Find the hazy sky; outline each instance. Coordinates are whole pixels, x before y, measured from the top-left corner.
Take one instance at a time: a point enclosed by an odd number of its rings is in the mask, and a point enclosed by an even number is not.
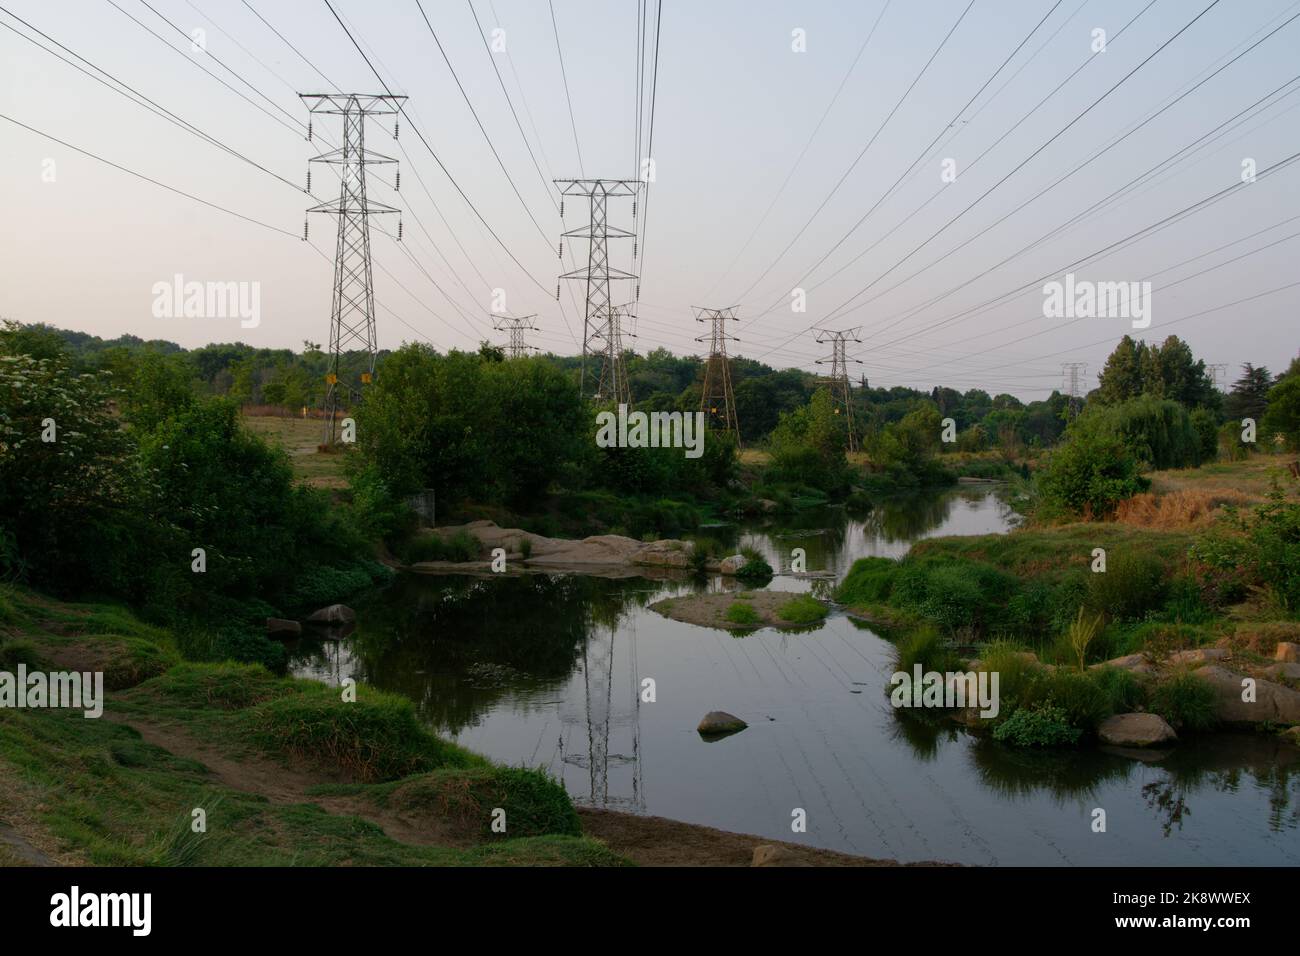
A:
[[[1300,286],[1262,295],[1299,280],[1300,160],[1238,189],[1246,159],[1262,171],[1300,151],[1300,19],[1288,24],[1176,103],[1172,102],[1300,10],[1283,0],[1032,0],[724,0],[663,0],[654,113],[654,178],[648,200],[640,308],[631,347],[699,353],[691,306],[740,306],[733,353],[806,369],[826,353],[809,327],[863,328],[851,352],[872,384],[978,386],[1037,399],[1061,384],[1061,362],[1088,362],[1088,386],[1120,335],[1183,336],[1208,363],[1285,365],[1300,347]],[[313,215],[310,242],[302,242],[307,158],[339,139],[338,118],[318,117],[308,144],[299,92],[383,90],[323,0],[0,0],[0,22],[51,47],[14,15],[266,170],[161,119],[14,33],[0,28],[0,114],[281,232],[176,195],[0,118],[0,316],[101,334],[295,348],[328,339],[335,224]],[[386,120],[370,121],[366,146],[401,159],[401,192],[391,190],[392,167],[378,167],[370,198],[403,207],[403,243],[372,233],[380,346],[423,339],[445,350],[503,337],[491,329],[492,289],[504,289],[509,313],[538,315],[530,342],[562,354],[578,352],[582,298],[555,301],[559,224],[552,177],[635,177],[638,0],[553,0],[574,119],[571,126],[550,8],[545,0],[421,0],[434,31],[523,201],[496,161],[414,0],[330,0],[392,90],[410,96],[399,140]],[[1043,279],[1114,243],[1117,249],[1072,269],[1081,280],[1152,282],[1151,328],[1137,332],[1128,318],[1044,318]],[[261,324],[242,329],[238,318],[155,318],[153,285],[179,274],[191,281],[260,283]],[[418,129],[523,269],[492,238],[411,127]],[[1120,241],[1226,189],[1224,197],[1127,244]],[[495,60],[541,172],[533,164],[491,64]],[[337,195],[337,180],[316,166],[312,192]],[[631,226],[629,202],[611,203],[611,222]],[[489,37],[499,28],[505,51],[486,50],[473,14]],[[632,268],[630,243],[616,243],[614,265]],[[650,3],[647,72],[652,71],[656,3]],[[565,225],[580,225],[586,209],[568,199]],[[204,30],[205,53],[160,17],[186,32]],[[793,288],[806,290],[806,312],[791,311]],[[1058,180],[1132,130],[1132,134],[1057,185]],[[1106,52],[1092,53],[1096,29],[1107,31]],[[1157,54],[1157,50],[1209,5],[1211,9]],[[375,222],[395,234],[395,215]]]

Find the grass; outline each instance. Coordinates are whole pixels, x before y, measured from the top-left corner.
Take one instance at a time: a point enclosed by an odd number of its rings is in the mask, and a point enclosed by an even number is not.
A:
[[[777,611],[777,615],[783,620],[796,624],[805,625],[815,623],[824,619],[828,613],[824,604],[811,596],[805,594],[794,598],[782,605]]]
[[[742,626],[762,626],[763,619],[753,606],[742,601],[736,601],[731,604],[725,613],[726,621]]]
[[[345,455],[335,452],[325,453],[318,450],[323,434],[323,422],[318,419],[304,419],[300,417],[257,416],[246,415],[241,420],[249,429],[270,443],[280,446],[288,453],[296,478],[315,487],[333,489],[346,487],[347,481],[344,472]]]
[[[146,866],[199,865],[386,865],[417,866],[624,865],[625,861],[598,842],[582,836],[572,805],[557,782],[532,769],[499,767],[424,730],[407,700],[359,684],[354,703],[344,702],[338,690],[310,681],[280,678],[253,664],[177,662],[170,634],[141,624],[119,607],[57,603],[21,588],[0,588],[0,650],[20,643],[49,658],[140,645],[170,662],[160,673],[110,695],[108,706],[118,719],[87,720],[77,711],[0,709],[0,792],[10,824],[19,823],[27,839],[57,860],[91,865]],[[345,779],[363,799],[332,811],[312,802],[282,803],[219,783],[203,764],[146,742],[130,724],[137,719],[167,728],[237,761],[252,753],[320,772],[320,779]],[[366,807],[384,806],[426,820],[431,832],[446,835],[434,845],[413,845],[392,838],[367,815]],[[491,809],[506,810],[507,834],[490,832]],[[207,833],[192,831],[193,809],[206,810]],[[127,633],[97,634],[107,624]]]
[[[1162,717],[1176,730],[1203,731],[1212,729],[1217,723],[1215,691],[1207,682],[1197,677],[1190,671],[1181,671],[1160,682],[1152,693],[1151,710]]]

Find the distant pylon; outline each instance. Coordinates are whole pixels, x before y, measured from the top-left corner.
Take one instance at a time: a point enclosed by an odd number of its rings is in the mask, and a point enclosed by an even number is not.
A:
[[[1070,399],[1069,408],[1071,415],[1077,415],[1082,398],[1082,384],[1087,367],[1087,363],[1077,362],[1073,363],[1060,363],[1063,370],[1063,387]]]
[[[830,358],[817,360],[817,364],[831,363],[831,391],[836,413],[845,415],[848,451],[857,452],[851,388],[848,377],[847,366],[849,362],[863,364],[860,360],[846,358],[846,346],[848,342],[861,343],[861,339],[857,337],[861,327],[856,327],[851,329],[838,331],[817,329],[818,336],[816,340],[819,344],[832,343],[832,354]]]
[[[1227,383],[1227,375],[1228,363],[1217,363],[1206,366],[1213,387],[1217,389],[1223,389]]]
[[[630,403],[630,391],[623,365],[621,319],[629,312],[614,305],[610,282],[626,279],[636,283],[633,301],[639,300],[639,285],[636,274],[615,268],[609,264],[608,240],[626,238],[634,239],[634,260],[636,232],[608,225],[607,204],[610,198],[632,198],[632,217],[635,226],[637,194],[642,184],[637,180],[565,179],[555,181],[562,197],[583,196],[589,199],[588,225],[562,233],[559,252],[562,257],[564,238],[584,238],[588,240],[588,257],[586,266],[560,275],[560,279],[580,280],[586,284],[586,298],[580,386],[584,395],[588,394],[587,367],[588,355],[600,361],[600,372],[594,377],[596,385],[594,395],[597,400]],[[563,198],[560,212],[563,218]]]
[[[336,437],[338,408],[361,397],[346,379],[350,371],[342,367],[344,353],[361,352],[364,365],[359,379],[364,386],[373,380],[377,345],[368,216],[379,213],[397,213],[399,209],[367,200],[366,166],[398,162],[393,158],[369,151],[364,146],[365,117],[399,113],[406,96],[330,93],[324,94],[299,94],[311,113],[343,116],[343,146],[311,158],[309,162],[340,166],[340,192],[337,201],[327,201],[309,208],[307,213],[328,213],[338,217],[337,238],[326,380],[324,444],[332,444]]]
[[[524,332],[538,330],[530,322],[537,316],[512,317],[493,314],[493,326],[495,330],[508,332],[509,338],[507,343],[503,347],[506,353],[507,358],[513,359],[526,356],[533,347],[526,344],[524,338]]]
[[[738,319],[735,306],[722,309],[695,307],[696,321],[712,323],[709,335],[696,337],[697,342],[710,341],[710,350],[706,361],[700,409],[707,415],[706,420],[710,425],[733,433],[739,448],[740,435],[728,354],[726,344],[728,340],[739,341],[736,337],[725,333],[725,321]]]

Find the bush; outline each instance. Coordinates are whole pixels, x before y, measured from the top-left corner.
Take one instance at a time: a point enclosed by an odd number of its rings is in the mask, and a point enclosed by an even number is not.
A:
[[[888,602],[900,563],[891,559],[876,557],[856,559],[844,580],[835,590],[834,599],[839,603],[847,605],[864,605]]]
[[[362,783],[389,780],[446,766],[463,766],[479,762],[464,751],[429,734],[418,721],[412,704],[408,699],[358,686],[356,702],[341,702],[337,688],[310,687],[299,693],[261,703],[247,712],[253,739],[264,747],[336,769]]]
[[[764,558],[752,558],[737,572],[736,577],[743,582],[750,585],[764,584],[773,577],[773,570]]]
[[[1112,699],[1106,688],[1089,672],[1083,673],[1065,670],[1059,670],[1042,675],[1034,689],[1038,702],[1049,703],[1055,706],[1064,716],[1069,725],[1082,732],[1090,732],[1102,721],[1114,713]]]
[[[1099,416],[1090,416],[1085,413],[1068,428],[1063,442],[1047,456],[1046,464],[1038,471],[1037,488],[1042,508],[1046,516],[1081,516],[1087,518],[1104,518],[1113,512],[1118,502],[1148,489],[1150,482],[1139,474],[1139,457],[1120,435],[1109,429]]]
[[[505,767],[477,767],[465,769],[443,769],[402,781],[388,797],[387,804],[403,811],[430,810],[440,824],[452,820],[484,838],[508,839],[556,834],[580,836],[582,831],[580,820],[563,786],[539,770]],[[493,833],[493,812],[498,809],[505,811],[505,833]]]
[[[898,641],[896,647],[897,658],[896,669],[912,675],[918,663],[923,673],[932,671],[940,673],[957,672],[961,666],[961,661],[954,647],[933,626],[923,626],[912,631]]]
[[[1077,744],[1082,732],[1071,724],[1068,715],[1062,708],[1050,703],[1040,703],[1019,708],[995,728],[993,735],[996,740],[1016,747],[1042,747],[1065,746]]]
[[[1167,593],[1167,571],[1163,562],[1153,555],[1141,552],[1122,552],[1111,556],[1105,572],[1090,573],[1088,579],[1088,607],[1093,611],[1118,620],[1136,618],[1160,607]]]
[[[811,596],[805,594],[794,598],[783,605],[778,609],[777,613],[780,618],[791,623],[803,625],[815,623],[824,619],[827,614],[827,609],[822,603]]]
[[[743,626],[758,626],[763,623],[761,617],[752,605],[741,601],[736,601],[729,606],[724,616],[729,622]]]
[[[1006,604],[1019,588],[1019,580],[1012,575],[984,562],[936,557],[907,557],[899,564],[897,575],[893,582],[890,602],[893,606],[915,611],[939,625],[950,633],[962,632],[972,635],[998,630],[1006,620]]]
[[[1268,501],[1244,514],[1231,511],[1226,526],[1210,532],[1193,546],[1194,555],[1227,575],[1240,577],[1245,584],[1266,589],[1278,604],[1292,613],[1300,611],[1300,502],[1290,501],[1276,485],[1269,493]]]
[[[1204,731],[1212,729],[1218,723],[1216,697],[1212,686],[1189,671],[1181,671],[1166,678],[1157,684],[1152,695],[1151,711],[1164,718],[1175,730]]]

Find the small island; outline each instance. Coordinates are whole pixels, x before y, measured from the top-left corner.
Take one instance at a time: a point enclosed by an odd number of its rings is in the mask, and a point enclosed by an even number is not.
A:
[[[693,594],[667,598],[650,605],[651,609],[671,619],[700,626],[737,630],[752,630],[764,627],[791,629],[817,624],[827,615],[827,605],[808,594],[765,590]]]

